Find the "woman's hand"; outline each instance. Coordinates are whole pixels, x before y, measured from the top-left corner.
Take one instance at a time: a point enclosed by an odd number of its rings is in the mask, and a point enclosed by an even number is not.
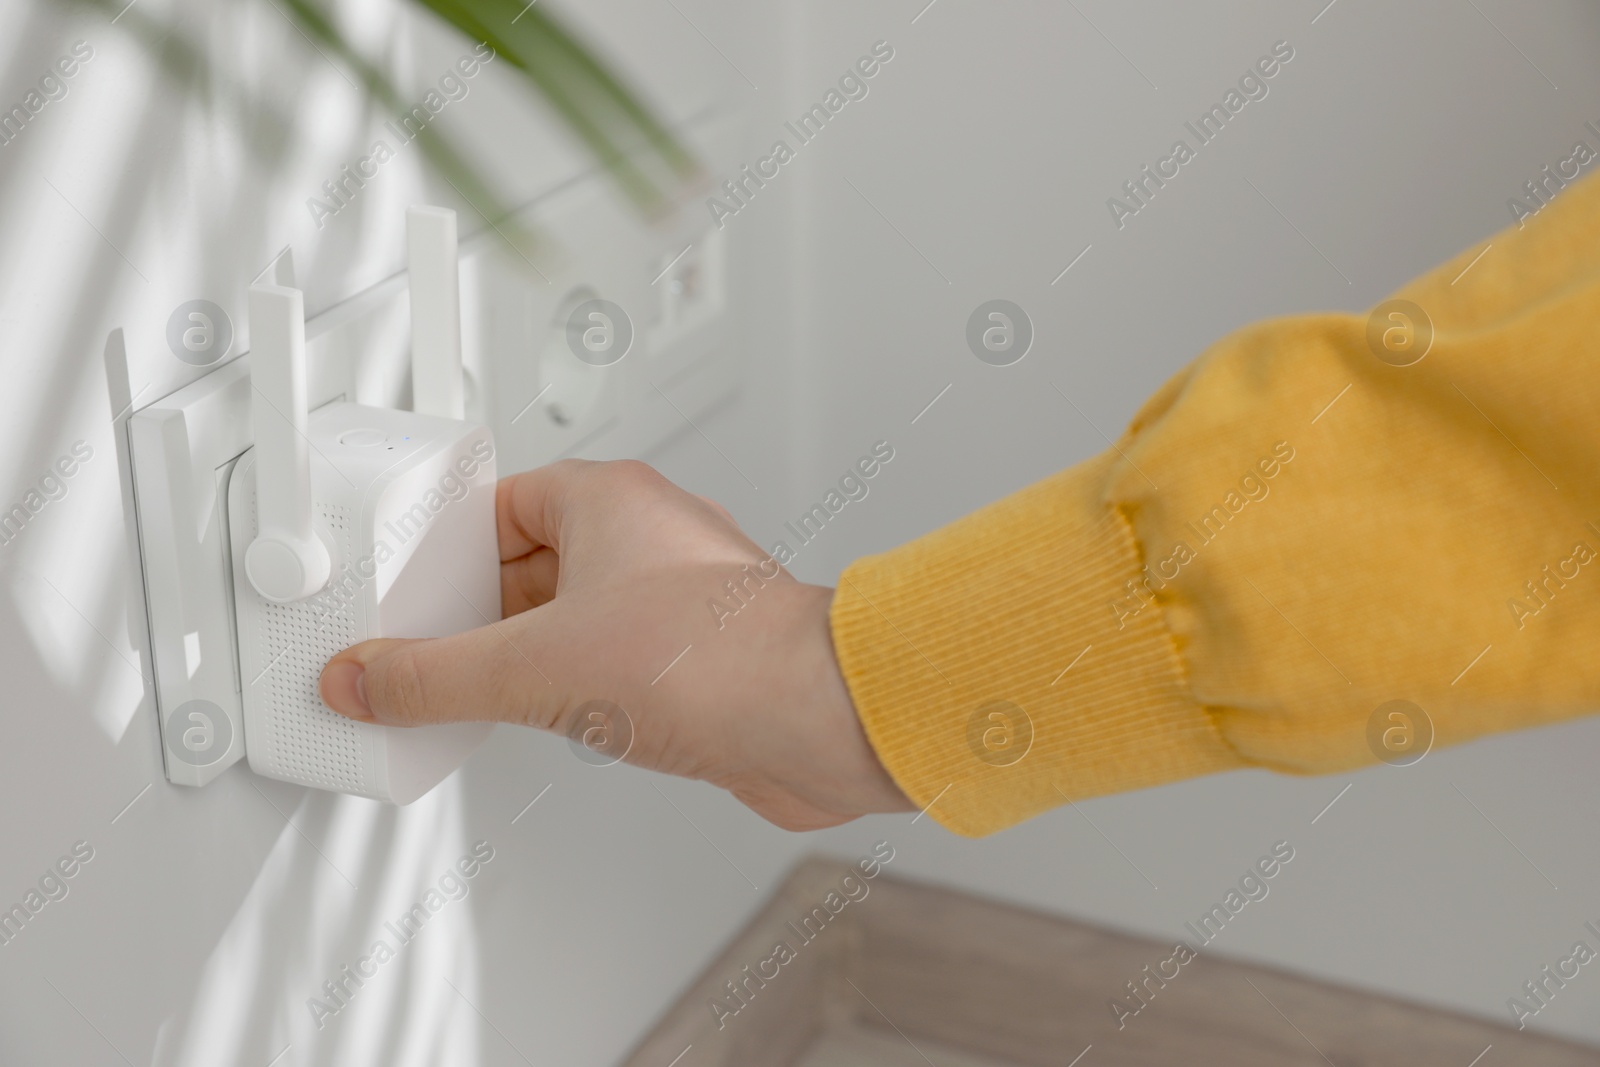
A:
[[[875,757],[860,726],[834,656],[829,627],[830,589],[798,583],[744,534],[721,506],[683,491],[643,463],[567,460],[500,481],[497,502],[504,621],[456,636],[429,640],[377,639],[336,654],[321,674],[321,695],[329,707],[352,718],[397,726],[488,720],[517,723],[559,733],[648,769],[713,782],[780,827],[801,831],[835,825],[867,813],[913,809]]]

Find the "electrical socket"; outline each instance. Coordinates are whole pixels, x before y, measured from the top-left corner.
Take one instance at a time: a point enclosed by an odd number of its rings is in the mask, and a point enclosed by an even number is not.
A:
[[[739,388],[739,362],[727,341],[721,238],[701,220],[670,228],[642,226],[619,209],[603,175],[592,173],[524,208],[521,219],[558,251],[529,263],[489,228],[460,243],[466,416],[494,433],[501,473],[534,467],[571,453],[600,458],[643,457]],[[203,786],[245,754],[240,672],[226,490],[236,462],[250,447],[250,356],[245,353],[126,418],[130,490],[135,502],[151,655],[150,687],[162,726],[167,777],[176,784]],[[311,410],[338,401],[399,408],[405,399],[409,307],[405,275],[398,275],[306,320],[307,394]],[[625,313],[632,342],[615,362],[578,359],[568,328],[573,310],[592,299],[608,300]],[[212,733],[203,763],[187,754],[180,738],[187,729]],[[693,246],[672,270],[662,271],[686,245]]]

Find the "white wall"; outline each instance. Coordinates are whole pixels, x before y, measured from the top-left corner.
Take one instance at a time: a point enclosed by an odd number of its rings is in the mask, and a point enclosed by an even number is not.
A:
[[[763,542],[819,496],[872,440],[890,438],[898,458],[795,564],[801,577],[829,583],[852,557],[890,547],[1105,447],[1146,395],[1223,333],[1257,318],[1312,310],[1365,308],[1414,275],[1513,222],[1505,201],[1600,123],[1600,81],[1589,58],[1600,35],[1600,12],[1577,3],[1525,7],[1497,0],[1379,5],[1358,0],[1208,4],[936,3],[912,23],[926,2],[840,2],[807,5],[804,57],[782,111],[796,115],[875,39],[892,41],[897,57],[784,176],[802,183],[795,360],[804,363],[798,479],[780,507],[725,475],[703,445],[689,440],[665,464],[669,473],[722,496]],[[883,819],[817,838],[845,854],[877,835],[895,842],[899,871],[1162,938],[1178,937],[1274,840],[1291,840],[1299,854],[1266,901],[1244,914],[1213,949],[1508,1022],[1507,999],[1586,935],[1584,921],[1600,922],[1600,855],[1594,847],[1600,721],[1588,720],[1433,753],[1419,765],[1316,780],[1241,773],[1081,804],[978,843],[955,838],[923,820]],[[1222,136],[1119,232],[1104,203],[1280,39],[1297,54]],[[964,347],[963,325],[974,306],[996,296],[1022,304],[1038,330],[1032,354],[1003,371],[980,364]],[[1600,1043],[1600,980],[1584,973],[1528,1026]],[[709,432],[736,455],[759,448],[758,426],[733,414]],[[765,852],[732,837],[722,844],[742,864]],[[1093,420],[1093,427],[1050,387],[1053,381]],[[1093,248],[1056,285],[1051,282],[1088,244]],[[1130,977],[1106,974],[1108,999]],[[1313,826],[1310,822],[1350,782],[1350,790]]]
[[[695,905],[680,898],[704,878],[702,842],[640,774],[589,768],[557,740],[509,731],[434,795],[403,811],[281,786],[236,767],[203,791],[165,783],[154,711],[143,692],[137,573],[128,562],[103,347],[120,326],[141,405],[199,376],[166,349],[164,325],[179,303],[204,296],[230,312],[244,349],[243,289],[288,244],[312,314],[328,309],[401,268],[401,208],[416,200],[455,201],[409,149],[320,230],[304,204],[340,166],[365,152],[385,119],[268,3],[185,5],[177,12],[147,0],[115,26],[110,13],[11,3],[0,15],[1,99],[19,100],[53,59],[84,39],[95,55],[15,142],[0,148],[0,328],[4,328],[0,492],[9,507],[80,439],[93,456],[0,554],[0,624],[8,744],[0,746],[0,802],[9,814],[0,848],[0,901],[19,904],[75,842],[91,859],[74,870],[63,899],[49,903],[0,950],[0,1063],[401,1064],[522,1062],[505,1039],[542,1060],[606,1063],[619,1056],[672,994],[683,968],[711,951],[750,901],[712,884]],[[502,64],[488,68],[437,120],[446,134],[485,153],[509,201],[529,201],[590,165]],[[673,123],[736,104],[698,31],[670,8],[586,6],[578,20],[656,94]],[[319,1029],[305,1002],[359,955],[479,840],[495,849],[463,902],[454,903]],[[339,10],[417,97],[468,46],[413,15],[410,3],[350,3]],[[127,32],[141,14],[172,18],[208,58],[219,81],[205,97],[179,92],[158,77],[152,44]],[[776,38],[730,8],[695,15],[760,42],[766,55],[781,54]],[[283,123],[277,133],[244,124],[233,101],[246,94],[264,99]],[[752,872],[770,882],[787,841]],[[640,945],[657,954],[643,966],[626,965]]]
[[[1600,797],[1588,768],[1600,734],[1592,721],[1433,754],[1420,766],[1317,781],[1239,774],[1087,803],[979,843],[954,839],[926,819],[880,818],[819,835],[785,835],[709,787],[581,763],[561,741],[505,728],[447,787],[405,812],[275,785],[237,767],[204,791],[168,787],[144,690],[101,350],[111,328],[124,327],[141,404],[194,378],[161,340],[168,313],[195,296],[240,308],[244,286],[285,243],[292,246],[314,312],[399,269],[399,207],[444,192],[409,158],[322,232],[310,226],[303,203],[381,120],[270,4],[184,5],[185,24],[213,59],[293,116],[290,136],[253,158],[231,113],[159,87],[145,46],[103,14],[11,2],[2,15],[0,100],[18,99],[50,59],[81,37],[97,55],[17,143],[0,148],[0,501],[13,502],[79,438],[95,455],[17,540],[0,548],[1,715],[11,743],[0,747],[0,904],[13,902],[80,839],[95,855],[0,955],[0,1062],[277,1064],[615,1062],[804,849],[858,853],[882,837],[899,850],[892,869],[1155,935],[1173,936],[1273,840],[1289,838],[1300,858],[1218,948],[1497,1018],[1518,987],[1599,919],[1600,862],[1589,831]],[[754,159],[876,39],[891,41],[897,58],[728,228],[749,381],[744,397],[700,426],[761,488],[755,491],[696,433],[652,457],[675,480],[719,498],[765,543],[878,437],[895,442],[897,461],[795,566],[803,578],[829,582],[852,556],[895,544],[1103,447],[1101,438],[1048,387],[1053,380],[1112,435],[1142,397],[1223,331],[1262,315],[1361,305],[1508,221],[1504,200],[1600,116],[1591,56],[1600,18],[1575,2],[1527,16],[1506,0],[1382,6],[1357,0],[1286,5],[933,4],[836,1],[767,11],[715,0],[607,0],[574,13],[682,121],[712,103],[748,111],[746,144],[711,168]],[[524,200],[583,167],[570,143],[493,68],[451,119],[450,132],[494,152],[505,188]],[[1103,201],[1278,38],[1298,52],[1270,92],[1121,233],[1110,225]],[[320,1031],[304,1002],[479,839],[496,849],[465,901],[452,905]],[[381,0],[353,0],[340,8],[419,87],[458,47]],[[1002,373],[976,363],[961,340],[970,308],[995,295],[1021,302],[1039,328],[1034,354]],[[1574,984],[1532,1025],[1600,1042],[1600,978]],[[1244,183],[1247,177],[1345,274],[1349,284]],[[1463,801],[1451,783],[1476,801],[1527,860]],[[1356,784],[1314,827],[1309,821],[1350,780]],[[1089,243],[1093,249],[1054,287],[1049,281]]]

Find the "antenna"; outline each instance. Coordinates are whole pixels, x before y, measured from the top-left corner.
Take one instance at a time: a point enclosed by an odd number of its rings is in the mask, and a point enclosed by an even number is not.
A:
[[[253,285],[247,294],[251,337],[251,407],[259,534],[245,552],[245,569],[251,583],[264,599],[281,604],[306,599],[327,585],[332,569],[330,553],[313,526],[307,403],[304,308],[301,290],[273,285]]]
[[[286,246],[280,255],[274,262],[272,269],[274,276],[273,280],[275,285],[290,287],[295,286],[295,274],[292,247]]]
[[[437,206],[412,205],[407,212],[408,279],[412,327],[412,366],[413,410],[418,413],[460,420],[464,415],[457,229],[455,211]]]

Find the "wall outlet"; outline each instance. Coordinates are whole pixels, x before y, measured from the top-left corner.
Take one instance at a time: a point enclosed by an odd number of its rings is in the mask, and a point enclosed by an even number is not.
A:
[[[739,388],[739,356],[729,343],[721,238],[703,217],[666,225],[643,226],[617,204],[606,177],[595,172],[536,200],[521,211],[518,220],[547,240],[531,263],[490,227],[459,243],[464,416],[491,431],[501,475],[569,456],[642,458]],[[152,669],[147,681],[159,712],[167,777],[176,784],[203,786],[246,755],[245,677],[236,623],[237,563],[230,539],[227,489],[251,446],[251,352],[127,416],[128,449],[142,563]],[[399,274],[309,319],[305,323],[306,403],[310,413],[339,402],[381,409],[404,407],[409,394],[407,338],[413,333],[405,274]],[[702,119],[704,143],[721,144],[736,124],[732,115]]]

